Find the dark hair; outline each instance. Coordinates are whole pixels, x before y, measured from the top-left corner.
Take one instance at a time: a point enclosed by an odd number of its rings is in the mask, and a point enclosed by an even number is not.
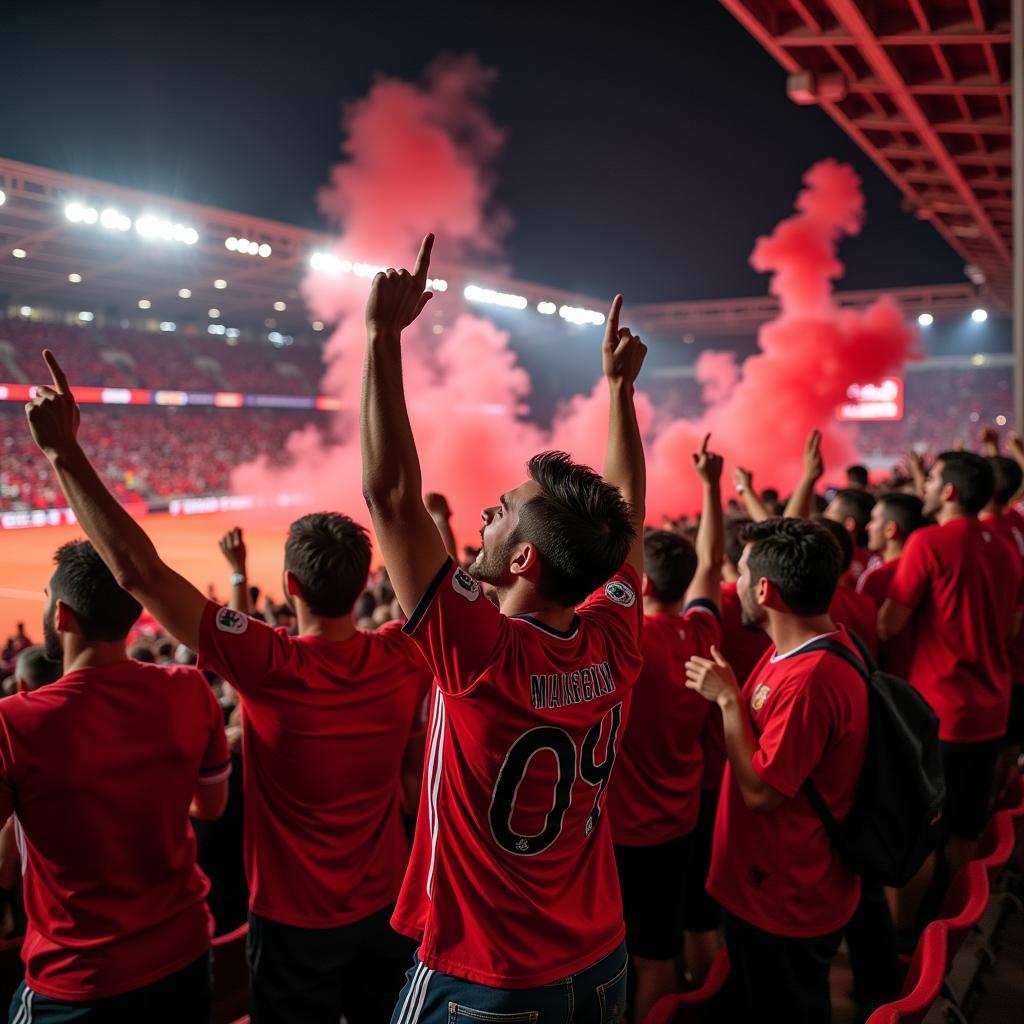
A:
[[[865,466],[858,464],[850,465],[846,470],[846,476],[849,483],[857,485],[861,487],[867,487],[869,480],[869,473]]]
[[[956,493],[956,501],[968,514],[975,515],[985,508],[992,497],[995,489],[995,472],[987,459],[974,453],[962,451],[949,451],[938,454],[936,461],[942,462],[941,480],[943,485],[952,485]]]
[[[62,661],[49,659],[46,655],[44,647],[40,645],[33,645],[22,650],[16,658],[14,676],[26,685],[29,689],[33,690],[53,682],[60,678],[63,673]]]
[[[676,533],[665,530],[653,530],[646,534],[644,540],[644,571],[651,585],[654,597],[659,601],[671,604],[682,599],[694,576],[697,565],[697,557],[694,547],[688,540]]]
[[[314,513],[302,517],[291,524],[285,546],[284,569],[293,574],[301,586],[303,599],[314,614],[326,617],[340,617],[350,613],[357,598],[366,585],[370,567],[371,551],[369,536],[365,529],[348,517],[338,513]]]
[[[118,585],[113,575],[89,541],[72,541],[58,548],[54,557],[56,567],[50,582],[50,591],[53,598],[59,600],[73,612],[84,638],[90,641],[115,642],[124,640],[142,612],[142,606],[127,592]]]
[[[854,541],[859,547],[864,547],[867,542],[866,528],[870,518],[875,501],[874,497],[865,491],[854,488],[843,488],[836,492],[834,499],[839,502],[839,513],[843,520],[853,519],[855,524]]]
[[[608,483],[588,467],[575,463],[564,452],[550,451],[535,455],[528,464],[529,476],[539,485],[540,493],[522,505],[512,542],[529,541],[535,545],[541,557],[539,590],[542,597],[566,607],[578,604],[617,571],[625,560],[636,534],[630,519],[630,509],[618,488]]]
[[[752,520],[747,517],[726,518],[725,525],[725,551],[727,559],[735,566],[739,564],[744,548],[744,536],[746,528],[751,524]]]
[[[1010,503],[1024,483],[1024,472],[1014,459],[1001,455],[989,456],[987,460],[993,471],[995,482],[993,497],[999,506],[1004,506]]]
[[[878,500],[883,504],[883,517],[885,521],[895,523],[899,531],[899,539],[905,541],[917,529],[924,525],[923,508],[923,501],[915,495],[897,491],[884,493]]]
[[[146,663],[156,663],[156,656],[151,646],[143,641],[138,641],[129,648],[128,653],[129,658],[138,661]]]
[[[841,553],[841,573],[845,573],[849,568],[853,560],[854,550],[852,539],[844,525],[823,517],[815,517],[814,522],[826,529],[831,535],[838,545]]]
[[[841,556],[839,548],[831,533],[814,523],[794,518],[781,518],[750,524],[745,534],[745,542],[752,545],[748,556],[748,566],[753,582],[765,577],[776,587],[789,610],[798,616],[813,616],[827,613],[841,573]]]

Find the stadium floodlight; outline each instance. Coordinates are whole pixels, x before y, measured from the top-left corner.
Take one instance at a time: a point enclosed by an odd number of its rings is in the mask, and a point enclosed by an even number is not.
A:
[[[208,309],[208,315],[210,319],[218,319],[221,315],[221,311],[216,307]]]
[[[273,307],[275,311],[279,312],[283,312],[287,310],[287,305],[283,300],[278,300],[273,303]]]
[[[130,230],[132,223],[130,218],[113,207],[107,207],[100,215],[100,224],[109,230],[116,230],[124,232]]]
[[[272,248],[269,243],[263,243],[258,246],[258,255],[263,258],[268,258],[272,253]]]
[[[233,338],[237,339],[240,335],[240,330],[237,328],[226,328],[226,334],[228,338]]]
[[[189,288],[182,288],[178,290],[178,296],[183,299],[191,298],[192,293]]]
[[[500,292],[473,284],[469,284],[464,287],[464,296],[468,301],[499,306],[512,309],[521,310],[526,308],[528,301],[525,296],[509,293]]]
[[[341,262],[337,257],[330,253],[322,252],[314,252],[310,257],[309,261],[311,269],[318,272],[332,274],[338,274],[341,270]]]
[[[428,278],[426,286],[428,290],[440,293],[447,292],[448,284],[445,279],[434,279]]]
[[[360,262],[355,262],[351,264],[351,272],[357,276],[363,278],[372,279],[377,273],[387,270],[385,266]],[[342,269],[344,272],[344,261],[342,262]]]
[[[599,326],[605,323],[605,315],[597,311],[575,306],[563,305],[558,308],[559,316],[571,323],[582,325],[594,325]]]
[[[212,323],[208,325],[208,333],[211,335],[222,336],[226,334],[226,328],[220,324]]]
[[[6,192],[2,189],[0,189],[0,206],[4,205],[6,201]]]
[[[68,279],[69,283],[77,284],[82,282],[82,275],[76,272],[68,273]]]
[[[11,250],[11,254],[14,258],[19,259],[23,259],[27,257],[27,252],[22,248],[15,248]]]
[[[984,354],[978,353],[971,357],[970,361],[973,366],[983,366],[986,362],[986,358]]]
[[[168,241],[177,241],[189,245],[194,245],[198,241],[199,235],[195,228],[149,213],[145,213],[136,220],[135,227],[138,234],[146,239],[156,239]]]
[[[138,301],[138,308],[142,310],[147,310],[151,308],[151,300],[144,298]]]
[[[160,331],[167,332],[172,332],[176,331],[176,323],[168,321],[160,322],[159,327]]]
[[[972,321],[976,323],[984,323],[988,318],[988,313],[986,309],[980,307],[973,310],[971,314]]]
[[[545,301],[538,302],[537,308],[538,312],[544,315],[551,315],[555,313],[557,309],[555,302]]]
[[[996,416],[995,420],[996,426],[1005,426],[1007,422],[1007,417],[1001,414]]]
[[[313,330],[318,332],[323,331],[324,327],[324,323],[318,320],[314,320],[311,325]]]
[[[923,312],[917,316],[917,322],[920,327],[928,327],[932,325],[934,321],[934,318],[932,314],[928,312]]]
[[[25,306],[20,307],[20,315],[23,317],[31,317],[33,310],[31,306]]]
[[[94,316],[93,312],[89,311],[80,311],[78,315],[78,319],[83,322],[91,322],[94,320]]]
[[[223,279],[216,279],[213,283],[214,289],[222,290],[227,288],[227,281]]]
[[[238,238],[231,236],[226,238],[224,244],[229,251],[237,251],[238,247]]]

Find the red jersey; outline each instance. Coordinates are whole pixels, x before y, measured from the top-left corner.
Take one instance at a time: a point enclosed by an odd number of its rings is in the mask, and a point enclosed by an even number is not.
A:
[[[297,927],[326,928],[353,923],[394,904],[410,852],[401,817],[401,764],[421,703],[421,658],[396,624],[340,642],[297,636],[210,602],[204,612],[199,641],[200,665],[221,675],[240,692],[243,712],[244,848],[252,911],[273,921]]]
[[[982,518],[981,522],[987,526],[1004,539],[1021,563],[1024,573],[1024,518],[1014,509],[1008,509],[1001,514]],[[1013,684],[1024,685],[1024,626],[1009,640],[1009,650],[1011,677]],[[1024,593],[1020,604],[1024,607]]]
[[[716,819],[707,891],[727,909],[757,927],[777,935],[796,938],[819,936],[838,930],[852,917],[860,898],[860,878],[840,858],[802,788],[809,777],[834,816],[841,821],[851,809],[866,750],[869,716],[867,687],[860,674],[839,657],[824,651],[799,653],[806,644],[783,655],[767,653],[742,690],[758,747],[751,762],[758,776],[786,798],[774,811],[759,814],[748,809],[727,764]],[[832,635],[853,648],[843,629]]]
[[[910,681],[934,708],[940,720],[940,739],[952,742],[980,742],[1005,735],[1010,703],[1010,674],[1008,646],[1011,621],[1019,600],[1021,565],[1008,556],[1005,543],[977,519],[965,517],[915,531],[908,539],[889,590],[889,599],[915,610],[916,638]]]
[[[878,641],[878,664],[881,669],[905,680],[909,680],[914,652],[914,623],[913,618],[900,633],[886,641]],[[874,565],[858,580],[858,592],[869,597],[878,610],[888,597],[890,585],[897,570],[899,561],[898,557],[887,562]]]
[[[629,725],[621,738],[615,784],[609,793],[607,807],[615,844],[630,846],[658,845],[685,835],[697,827],[703,760],[701,738],[710,702],[686,687],[685,666],[691,656],[710,657],[710,646],[722,643],[717,607],[709,601],[692,601],[683,615],[645,614],[641,638],[641,651],[644,663],[633,694]]]
[[[639,640],[642,612],[638,574],[626,565],[582,605],[568,631],[556,631],[530,616],[504,616],[483,596],[479,584],[449,560],[440,570],[405,627],[422,649],[436,679],[427,746],[427,764],[410,866],[392,923],[396,929],[420,941],[419,958],[426,966],[477,983],[504,988],[526,988],[556,982],[600,960],[621,943],[625,933],[611,833],[604,810],[606,790],[626,722],[629,697],[641,667]]]
[[[855,587],[859,579],[879,558],[866,549],[855,546],[851,562],[845,577],[845,581],[851,588]]]
[[[722,654],[733,670],[741,687],[755,666],[759,663],[764,653],[771,645],[769,638],[762,630],[745,627],[742,622],[742,611],[735,582],[722,582],[721,590]]]
[[[852,586],[844,581],[840,581],[835,591],[829,610],[829,615],[835,623],[843,625],[863,641],[874,659],[878,655],[877,608],[871,598],[854,590]]]
[[[114,665],[77,670],[34,692],[18,694],[0,702],[0,820],[16,812],[24,837],[24,898],[28,925],[22,953],[29,988],[51,998],[73,1001],[100,999],[150,984],[187,966],[209,949],[213,923],[204,901],[210,885],[197,866],[195,838],[189,821],[189,808],[200,782],[221,782],[231,771],[221,708],[202,674],[190,668],[166,668],[128,660]]]

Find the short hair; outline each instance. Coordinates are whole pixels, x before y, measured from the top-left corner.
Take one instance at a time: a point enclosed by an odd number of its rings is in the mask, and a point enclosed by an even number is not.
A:
[[[841,552],[831,533],[818,524],[795,518],[781,518],[751,524],[745,532],[745,542],[751,545],[748,557],[748,565],[752,580],[766,578],[776,587],[789,610],[795,615],[813,616],[827,613],[841,574]]]
[[[816,523],[826,529],[836,542],[839,547],[841,555],[841,573],[845,573],[853,562],[854,548],[852,539],[848,531],[842,524],[821,516],[814,519]]]
[[[1024,484],[1024,472],[1014,459],[1001,455],[989,456],[987,460],[993,471],[995,483],[993,497],[1000,507],[1009,504]]]
[[[849,518],[854,520],[855,526],[855,535],[854,540],[857,545],[863,547],[867,542],[866,528],[869,521],[875,500],[871,494],[855,488],[844,488],[837,491],[833,499],[839,502],[840,514],[844,520]]]
[[[938,454],[936,461],[943,464],[940,478],[943,485],[953,485],[957,502],[968,514],[975,515],[984,509],[992,497],[995,489],[995,472],[987,459],[972,452],[960,451],[949,451]]]
[[[542,558],[538,588],[541,597],[565,607],[575,606],[610,578],[622,565],[636,536],[629,506],[619,490],[588,467],[575,463],[565,452],[549,451],[534,456],[528,463],[528,475],[538,484],[540,493],[522,505],[512,542],[527,541],[535,545]]]
[[[848,482],[863,487],[867,487],[869,480],[869,475],[868,470],[865,466],[858,464],[854,464],[846,468],[846,477]]]
[[[341,513],[324,512],[305,515],[291,524],[285,546],[284,568],[293,574],[302,587],[302,597],[314,614],[326,617],[339,617],[351,613],[356,600],[366,585],[370,567],[371,551],[369,536],[365,528]]]
[[[124,640],[142,612],[142,607],[131,594],[120,587],[112,573],[88,540],[68,542],[57,549],[54,558],[56,567],[50,582],[51,596],[65,605],[73,612],[83,636],[87,641],[104,642],[116,642]]]
[[[697,556],[693,545],[686,539],[675,532],[664,530],[653,530],[646,534],[644,541],[644,569],[655,598],[659,601],[671,604],[682,599],[696,572]]]
[[[924,525],[923,506],[922,500],[915,495],[897,491],[892,491],[883,494],[878,499],[883,507],[883,517],[885,521],[895,523],[899,531],[900,539],[904,541],[917,529]]]
[[[25,684],[31,691],[54,682],[63,675],[62,660],[53,660],[46,656],[45,649],[42,645],[33,645],[22,650],[17,657],[15,664],[14,675],[17,680]]]
[[[744,534],[746,529],[753,521],[748,517],[736,517],[727,519],[725,523],[725,552],[728,559],[734,566],[738,566],[744,549]]]

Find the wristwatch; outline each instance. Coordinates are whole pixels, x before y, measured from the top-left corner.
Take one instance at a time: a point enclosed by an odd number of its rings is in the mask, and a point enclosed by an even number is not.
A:
[[[231,574],[230,579],[230,583],[232,586],[236,586],[244,584],[246,580],[245,574],[237,572]]]

